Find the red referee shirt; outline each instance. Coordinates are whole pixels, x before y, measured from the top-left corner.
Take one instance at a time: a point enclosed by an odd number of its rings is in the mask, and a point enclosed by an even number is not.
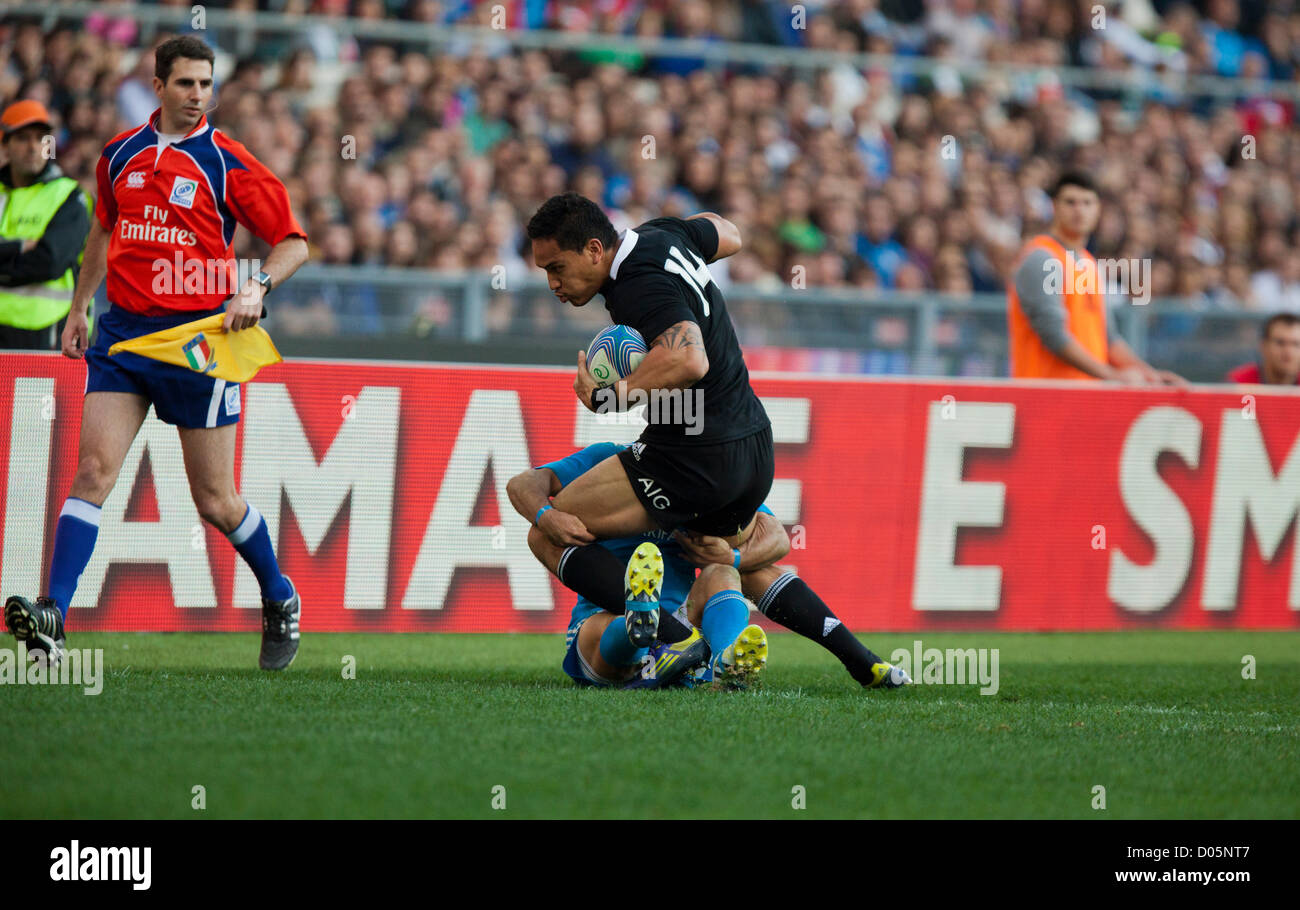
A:
[[[1258,363],[1247,363],[1232,369],[1227,375],[1227,381],[1235,383],[1254,384],[1265,384],[1260,367]],[[1294,384],[1300,386],[1300,375]]]
[[[109,302],[128,311],[146,315],[214,309],[239,290],[231,245],[237,222],[272,246],[289,236],[307,237],[291,212],[287,191],[281,182],[241,144],[209,126],[205,115],[183,139],[158,152],[158,109],[146,124],[117,136],[106,145],[97,164],[98,198],[95,215],[110,237],[107,258],[107,291]]]

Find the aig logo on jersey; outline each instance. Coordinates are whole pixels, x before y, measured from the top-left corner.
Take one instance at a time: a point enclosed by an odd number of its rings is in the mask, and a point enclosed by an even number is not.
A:
[[[655,481],[647,477],[638,477],[637,481],[642,485],[645,496],[649,499],[654,508],[662,510],[669,508],[671,504],[662,487],[658,486]]]
[[[197,181],[177,176],[170,194],[169,203],[191,209],[195,198],[198,186]]]

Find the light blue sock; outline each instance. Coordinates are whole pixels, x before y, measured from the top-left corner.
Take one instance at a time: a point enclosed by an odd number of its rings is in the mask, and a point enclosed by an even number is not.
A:
[[[726,590],[715,593],[706,603],[703,610],[700,626],[701,633],[708,643],[715,663],[726,648],[732,644],[741,631],[749,625],[749,606],[742,593],[734,590]]]
[[[293,595],[293,587],[280,572],[264,518],[251,504],[247,504],[246,513],[239,526],[227,535],[232,545],[252,570],[260,586],[262,597],[274,601],[285,601]]]
[[[616,617],[607,627],[602,634],[599,645],[599,653],[606,662],[613,666],[634,666],[639,664],[641,660],[648,652],[649,648],[637,648],[629,641],[623,617]]]
[[[79,498],[69,497],[64,503],[57,524],[48,583],[48,597],[54,600],[65,620],[70,603],[79,579],[93,552],[99,528],[101,507]]]

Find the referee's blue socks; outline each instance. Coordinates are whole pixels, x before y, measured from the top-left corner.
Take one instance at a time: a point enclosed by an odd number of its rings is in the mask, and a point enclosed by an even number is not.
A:
[[[280,572],[265,520],[256,508],[248,503],[244,518],[235,530],[226,535],[236,550],[252,570],[259,584],[263,598],[277,602],[289,599],[293,594],[293,587]]]
[[[48,584],[48,597],[56,603],[64,619],[79,579],[93,552],[99,530],[101,507],[80,498],[70,497],[64,503],[57,523]]]

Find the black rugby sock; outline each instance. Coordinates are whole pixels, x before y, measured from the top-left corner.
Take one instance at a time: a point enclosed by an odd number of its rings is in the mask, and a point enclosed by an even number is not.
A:
[[[690,630],[678,620],[674,614],[663,608],[660,615],[657,637],[660,642],[674,644],[683,640],[690,635]]]
[[[626,610],[624,589],[626,566],[607,548],[599,544],[570,547],[561,555],[556,574],[563,584],[601,608],[620,615]]]
[[[760,611],[770,619],[826,648],[842,662],[854,680],[865,686],[872,682],[871,665],[883,661],[860,642],[803,580],[792,574],[787,573],[779,577],[762,596],[757,605]]]
[[[610,550],[598,544],[571,547],[562,554],[558,567],[557,577],[569,588],[607,611],[621,615],[626,610],[624,585],[626,567]],[[675,643],[689,637],[689,628],[676,619],[668,609],[661,609],[657,638],[660,642]]]

